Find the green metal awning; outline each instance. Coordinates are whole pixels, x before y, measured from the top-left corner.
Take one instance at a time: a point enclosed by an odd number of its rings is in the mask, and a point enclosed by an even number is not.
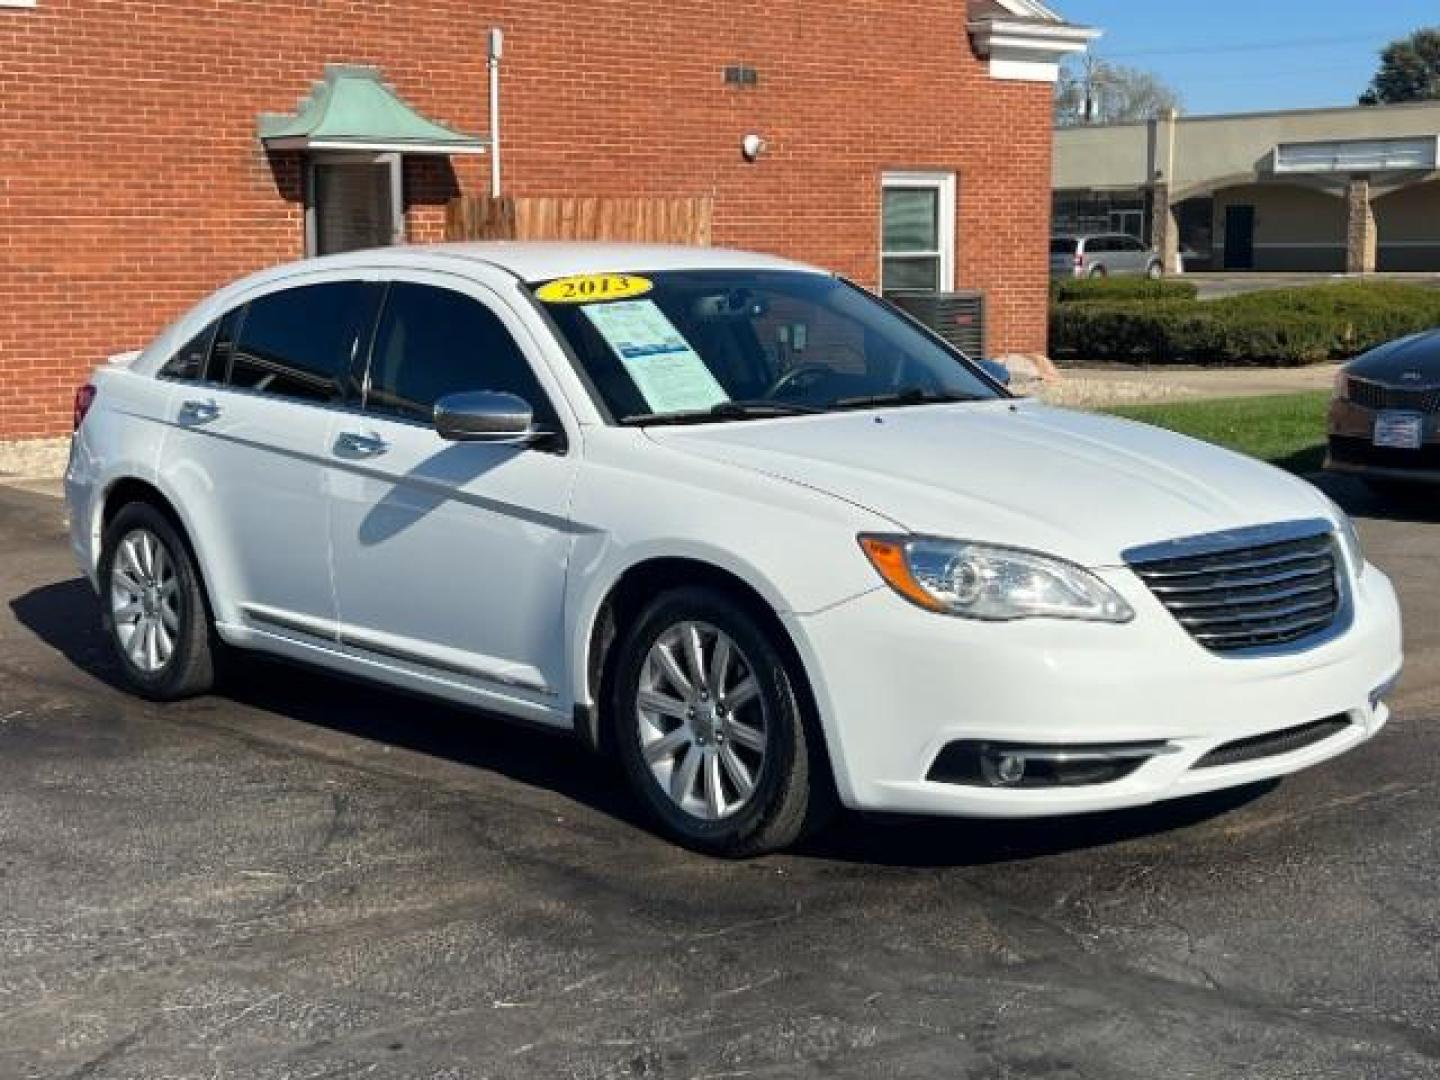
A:
[[[259,119],[259,137],[268,149],[283,150],[396,152],[415,154],[478,154],[487,151],[488,138],[469,136],[431,120],[414,110],[384,82],[378,69],[369,66],[326,65],[324,78],[293,115],[262,114]]]

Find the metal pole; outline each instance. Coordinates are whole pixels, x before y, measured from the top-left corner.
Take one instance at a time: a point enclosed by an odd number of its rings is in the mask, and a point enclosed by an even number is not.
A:
[[[500,64],[503,53],[503,32],[498,26],[490,29],[488,62],[489,82],[489,110],[491,173],[491,196],[497,199],[501,194],[501,152],[499,91],[500,83]]]

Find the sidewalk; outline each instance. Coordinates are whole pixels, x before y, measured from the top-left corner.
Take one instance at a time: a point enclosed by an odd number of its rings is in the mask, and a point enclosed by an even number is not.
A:
[[[1061,369],[1062,381],[1046,386],[1038,396],[1053,404],[1082,408],[1158,401],[1211,399],[1327,391],[1332,387],[1339,365],[1324,364],[1297,368],[1220,368],[1101,366],[1068,366]]]
[[[0,442],[0,484],[59,497],[62,493],[61,479],[68,459],[69,437]]]

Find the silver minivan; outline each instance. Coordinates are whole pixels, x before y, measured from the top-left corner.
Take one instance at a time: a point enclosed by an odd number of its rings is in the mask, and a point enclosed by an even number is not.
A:
[[[1050,272],[1052,278],[1102,278],[1110,276],[1145,276],[1155,280],[1163,276],[1163,263],[1158,253],[1133,236],[1119,233],[1057,236],[1052,238],[1050,250]]]

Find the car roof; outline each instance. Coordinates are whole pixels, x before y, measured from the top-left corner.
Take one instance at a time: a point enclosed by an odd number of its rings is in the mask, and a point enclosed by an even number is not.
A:
[[[381,266],[456,269],[456,263],[479,263],[500,268],[530,283],[571,275],[610,272],[653,272],[701,269],[783,269],[823,274],[818,268],[774,256],[722,248],[581,241],[494,241],[416,245],[371,249],[295,262],[268,272],[276,278],[310,270]]]

